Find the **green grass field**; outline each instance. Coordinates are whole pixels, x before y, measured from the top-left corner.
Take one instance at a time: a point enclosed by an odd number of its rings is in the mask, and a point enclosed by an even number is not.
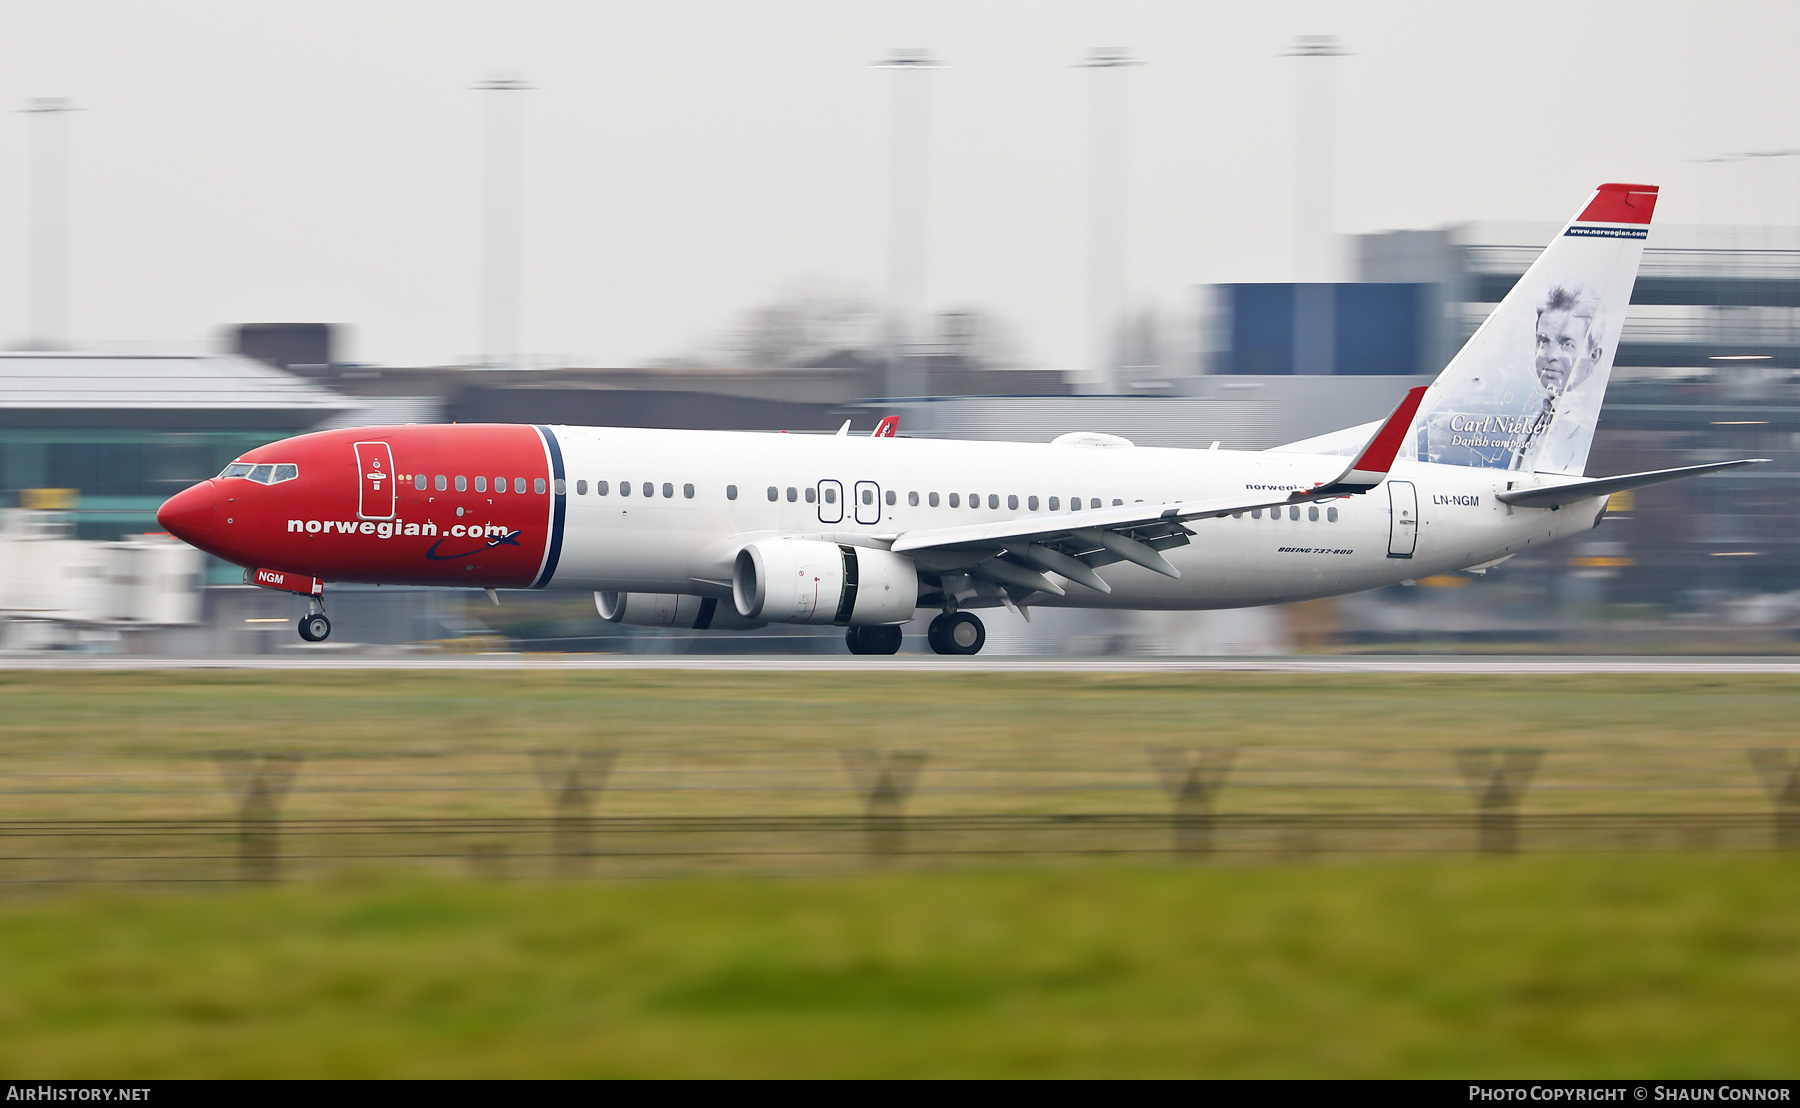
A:
[[[86,896],[6,909],[0,916],[0,1070],[8,1076],[1190,1075],[1195,1076],[1793,1076],[1800,1059],[1800,857],[1635,855],[1478,860],[1412,859],[1342,866],[1196,870],[1127,868],[894,874],[812,879],[706,879],[554,885],[462,882],[306,884],[217,895]]]
[[[0,897],[0,1073],[5,1076],[1100,1075],[1473,1076],[1793,1076],[1800,1059],[1800,854],[1735,850],[1481,856],[1451,853],[1293,863],[1047,860],[1030,864],[899,865],[885,871],[624,877],[600,867],[589,881],[483,880],[367,860],[275,887],[16,886]],[[527,752],[603,746],[621,752],[598,808],[603,814],[857,813],[839,753],[846,747],[925,750],[931,757],[910,810],[929,813],[1163,811],[1145,748],[1231,745],[1239,755],[1218,807],[1237,812],[1466,812],[1472,802],[1452,758],[1458,747],[1530,745],[1548,752],[1523,808],[1529,812],[1769,812],[1745,748],[1794,746],[1800,681],[1765,677],[1311,677],[1246,674],[1140,675],[721,674],[527,671],[514,673],[0,674],[0,821],[225,817],[234,810],[211,754],[233,748],[304,756],[286,816],[540,816],[548,809]]]

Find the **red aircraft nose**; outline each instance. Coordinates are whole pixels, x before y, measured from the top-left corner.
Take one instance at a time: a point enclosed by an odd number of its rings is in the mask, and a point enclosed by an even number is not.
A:
[[[211,480],[179,492],[163,504],[157,514],[158,523],[172,535],[192,545],[204,547],[209,544],[215,529],[215,489]]]

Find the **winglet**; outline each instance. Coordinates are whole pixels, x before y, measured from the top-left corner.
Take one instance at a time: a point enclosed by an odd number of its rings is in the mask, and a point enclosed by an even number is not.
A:
[[[1325,495],[1338,495],[1364,491],[1377,485],[1386,477],[1399,451],[1406,442],[1421,403],[1428,386],[1419,386],[1409,390],[1404,398],[1348,468],[1333,480],[1295,496],[1310,499]]]
[[[895,437],[899,420],[898,415],[888,415],[881,419],[871,434],[872,438]]]

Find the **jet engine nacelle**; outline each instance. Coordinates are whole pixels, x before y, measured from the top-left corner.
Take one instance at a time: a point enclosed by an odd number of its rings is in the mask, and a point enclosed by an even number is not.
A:
[[[693,595],[607,592],[596,592],[594,596],[598,613],[609,622],[634,626],[729,630],[759,628],[765,623],[742,618],[728,603]]]
[[[911,619],[917,606],[918,578],[913,561],[887,551],[821,541],[795,539],[753,543],[739,551],[734,565],[733,594],[738,615],[768,622],[865,626],[901,623]]]

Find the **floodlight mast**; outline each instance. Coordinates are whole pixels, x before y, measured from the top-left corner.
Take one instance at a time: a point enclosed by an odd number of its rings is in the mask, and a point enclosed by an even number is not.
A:
[[[519,368],[522,364],[522,167],[523,139],[522,100],[516,94],[534,88],[517,76],[495,76],[474,87],[484,94],[484,141],[480,335],[482,364],[491,368]]]
[[[926,333],[928,254],[929,108],[927,74],[941,66],[925,48],[900,48],[874,65],[890,71],[888,258],[888,309],[884,390],[888,397],[924,395],[928,390],[929,337]]]
[[[77,110],[70,99],[53,97],[32,99],[22,111],[32,116],[29,333],[27,349],[46,350],[68,349],[71,341],[71,260],[70,137],[69,114]]]
[[[1144,64],[1125,47],[1095,47],[1076,67],[1090,70],[1089,141],[1089,366],[1099,392],[1118,392],[1124,387],[1120,379],[1129,288],[1129,109],[1126,70]]]
[[[1286,55],[1297,58],[1296,139],[1296,280],[1305,283],[1334,281],[1333,238],[1335,227],[1335,59],[1347,54],[1335,35],[1298,35]]]

